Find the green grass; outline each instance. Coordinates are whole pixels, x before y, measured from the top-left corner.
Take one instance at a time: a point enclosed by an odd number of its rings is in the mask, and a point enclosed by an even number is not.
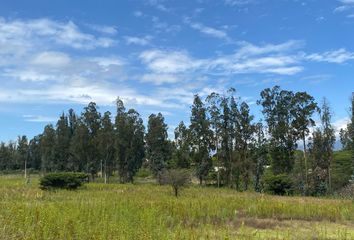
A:
[[[2,176],[0,180],[0,239],[142,239],[298,239],[354,239],[354,203],[346,200],[293,197],[280,197],[251,193],[239,193],[229,189],[203,188],[195,186],[183,190],[179,198],[174,197],[170,187],[151,184],[142,184],[130,185],[91,183],[84,188],[77,191],[62,190],[54,192],[46,192],[38,189],[38,180],[34,179],[27,185],[22,178]]]

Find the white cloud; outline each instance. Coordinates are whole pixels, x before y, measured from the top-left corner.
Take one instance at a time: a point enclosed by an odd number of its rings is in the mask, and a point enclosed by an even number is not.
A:
[[[66,66],[70,63],[71,59],[70,58],[67,54],[59,52],[50,52],[46,51],[48,52],[43,52],[35,56],[31,63],[35,65],[38,65],[44,67],[48,66],[53,67],[62,67]]]
[[[110,35],[114,35],[118,33],[117,29],[118,28],[114,26],[100,25],[92,24],[88,24],[89,27],[95,31],[106,34]]]
[[[350,52],[343,48],[340,49],[331,51],[329,51],[322,53],[316,53],[308,55],[305,58],[312,61],[322,62],[337,63],[343,63],[347,61],[352,60],[354,59],[354,52]]]
[[[190,27],[199,31],[204,34],[214,37],[222,39],[228,39],[228,36],[226,32],[221,30],[206,26],[200,23],[190,23]]]
[[[49,122],[47,123],[54,122],[55,122],[59,119],[56,117],[51,117],[39,115],[23,115],[24,120],[27,122]]]
[[[44,82],[50,80],[57,79],[57,76],[50,74],[41,72],[31,69],[26,69],[22,70],[16,69],[5,69],[3,73],[2,72],[2,76],[7,77],[14,78],[12,79],[17,79],[23,82]]]
[[[222,30],[207,26],[204,25],[204,24],[191,21],[191,19],[187,17],[186,16],[183,20],[184,22],[192,28],[202,33],[213,37],[222,39],[229,40],[228,36],[226,32]]]
[[[12,45],[21,45],[23,44],[27,47],[36,45],[40,45],[48,41],[54,43],[80,49],[91,49],[99,47],[110,47],[116,43],[112,38],[104,37],[98,37],[81,31],[76,24],[71,21],[65,22],[61,22],[43,18],[32,20],[23,20],[19,19],[13,20],[5,20],[4,18],[0,18],[0,35],[1,43],[9,43]]]
[[[166,74],[145,74],[141,77],[141,81],[144,82],[150,82],[155,84],[156,85],[160,85],[166,83],[175,83],[180,81],[180,78],[176,76],[178,75]]]
[[[334,128],[336,137],[338,138],[339,136],[340,129],[347,129],[347,126],[350,121],[349,117],[343,117],[345,118],[338,119],[332,123]]]
[[[198,68],[203,65],[202,61],[191,58],[187,52],[181,51],[167,51],[152,49],[154,50],[149,50],[142,52],[138,57],[147,65],[148,69],[156,73],[176,73],[189,71]]]
[[[224,0],[225,4],[228,5],[233,6],[237,6],[246,5],[254,2],[254,0]]]
[[[150,44],[150,42],[152,38],[151,36],[137,37],[129,36],[125,36],[124,38],[126,42],[128,45],[132,44],[144,46]]]
[[[334,9],[334,11],[335,13],[344,12],[354,8],[354,1],[352,0],[339,0],[339,1],[342,5],[339,6]]]

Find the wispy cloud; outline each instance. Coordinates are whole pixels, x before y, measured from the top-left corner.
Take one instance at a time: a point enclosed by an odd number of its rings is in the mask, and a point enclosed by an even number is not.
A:
[[[329,51],[322,53],[317,53],[311,54],[306,56],[306,59],[313,61],[321,62],[338,63],[343,63],[354,59],[354,52],[350,52],[343,48],[340,49],[331,51]]]
[[[99,47],[107,48],[115,44],[115,40],[108,37],[97,37],[91,34],[82,32],[76,24],[71,21],[63,22],[51,20],[52,19],[43,18],[31,20],[21,20],[23,19],[7,20],[0,17],[0,36],[2,44],[11,43],[8,45],[20,47],[20,45],[29,46],[44,44],[45,42],[49,42],[79,49],[91,49]]]
[[[189,18],[184,18],[184,22],[194,29],[197,30],[202,33],[216,38],[228,40],[229,38],[227,34],[224,30],[217,29],[209,26],[207,26],[201,23],[196,22],[192,22]]]
[[[46,122],[48,123],[57,121],[58,118],[57,117],[53,117],[38,115],[23,115],[24,120],[27,122]]]
[[[128,45],[132,44],[144,46],[149,45],[152,38],[151,36],[138,37],[130,36],[125,36],[124,38],[126,42]]]

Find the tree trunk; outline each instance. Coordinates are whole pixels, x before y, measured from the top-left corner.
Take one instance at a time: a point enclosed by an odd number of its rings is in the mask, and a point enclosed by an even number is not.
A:
[[[176,187],[174,187],[174,191],[175,197],[178,197],[178,188]]]
[[[304,156],[305,172],[305,194],[307,194],[308,186],[308,168],[307,157],[306,142],[305,136],[303,133],[303,144]]]
[[[24,170],[24,178],[27,179],[27,159],[25,159]]]

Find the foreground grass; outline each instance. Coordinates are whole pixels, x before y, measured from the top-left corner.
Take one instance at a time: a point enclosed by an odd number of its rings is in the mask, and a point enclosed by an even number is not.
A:
[[[227,189],[206,188],[192,187],[184,190],[178,200],[173,196],[169,187],[145,184],[131,185],[107,184],[109,185],[89,183],[85,188],[78,191],[69,191],[45,192],[38,189],[38,182],[34,180],[29,184],[25,184],[23,179],[6,177],[0,177],[0,239],[180,239],[354,239],[354,205],[352,201],[339,200],[293,197],[279,197],[250,193],[240,193]]]

